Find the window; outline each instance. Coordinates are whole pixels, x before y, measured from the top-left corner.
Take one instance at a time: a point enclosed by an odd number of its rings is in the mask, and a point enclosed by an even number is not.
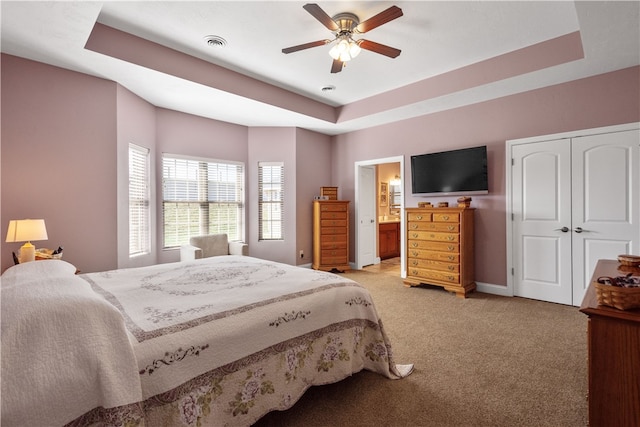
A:
[[[129,144],[129,257],[150,253],[150,194],[149,185],[150,181],[149,166],[149,149],[138,146],[134,144]]]
[[[259,240],[283,240],[283,225],[284,187],[283,162],[259,162],[258,168],[259,192]]]
[[[230,241],[243,239],[244,183],[244,167],[242,163],[189,158],[172,155],[163,155],[163,248],[177,247],[188,242],[191,236],[222,233],[226,233]]]

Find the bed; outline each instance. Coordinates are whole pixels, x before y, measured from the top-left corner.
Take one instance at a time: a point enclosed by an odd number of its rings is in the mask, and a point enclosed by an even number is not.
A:
[[[337,382],[365,368],[394,380],[409,375],[414,366],[395,364],[392,349],[369,293],[358,283],[338,275],[242,256],[229,255],[192,261],[77,275],[74,266],[62,260],[44,260],[13,266],[2,274],[2,351],[1,422],[3,426],[42,425],[175,426],[250,425],[270,411],[290,408],[310,386]]]

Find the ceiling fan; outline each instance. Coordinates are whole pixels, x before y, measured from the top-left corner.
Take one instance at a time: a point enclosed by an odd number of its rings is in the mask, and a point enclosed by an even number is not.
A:
[[[340,13],[331,18],[316,3],[308,3],[302,7],[327,28],[334,33],[335,37],[331,40],[327,39],[315,41],[282,49],[283,53],[287,54],[314,47],[326,45],[335,41],[337,42],[330,51],[333,61],[330,73],[338,73],[342,70],[346,62],[357,56],[362,48],[394,59],[400,54],[401,50],[371,41],[362,39],[354,40],[352,35],[365,33],[386,23],[402,16],[404,12],[398,7],[394,5],[361,23],[355,14],[349,13]]]

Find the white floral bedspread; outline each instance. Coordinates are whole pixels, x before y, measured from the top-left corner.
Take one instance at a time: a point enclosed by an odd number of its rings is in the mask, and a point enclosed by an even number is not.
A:
[[[224,256],[186,262],[81,275],[97,295],[118,309],[126,326],[129,345],[135,355],[135,367],[140,396],[127,404],[114,407],[97,407],[72,420],[68,425],[175,425],[200,426],[249,425],[271,410],[280,410],[290,408],[310,386],[335,382],[363,369],[377,372],[389,378],[402,378],[410,373],[413,365],[395,365],[391,348],[368,291],[355,282],[337,275],[241,256]],[[118,372],[113,372],[115,384],[119,381]],[[131,368],[123,366],[122,373]]]

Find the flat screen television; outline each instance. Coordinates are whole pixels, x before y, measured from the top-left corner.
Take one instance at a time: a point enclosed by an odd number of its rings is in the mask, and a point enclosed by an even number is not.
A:
[[[487,151],[486,146],[478,146],[469,148],[411,156],[412,194],[422,196],[436,196],[488,194]]]

